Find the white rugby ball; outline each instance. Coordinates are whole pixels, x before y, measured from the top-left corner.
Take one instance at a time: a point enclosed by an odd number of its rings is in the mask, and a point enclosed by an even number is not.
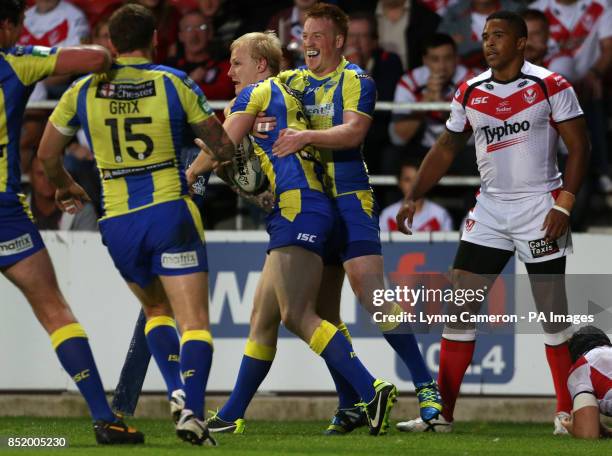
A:
[[[254,151],[252,144],[246,136],[237,148],[239,152],[232,160],[232,164],[230,173],[230,177],[234,184],[243,191],[247,193],[255,193],[263,187],[266,177],[262,169],[259,158]]]

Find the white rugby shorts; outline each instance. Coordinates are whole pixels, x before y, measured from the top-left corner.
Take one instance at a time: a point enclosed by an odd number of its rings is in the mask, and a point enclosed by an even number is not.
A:
[[[541,229],[546,216],[554,204],[553,192],[525,197],[512,201],[501,200],[485,193],[478,193],[476,206],[469,212],[464,224],[461,240],[484,246],[510,251],[517,251],[519,259],[525,263],[535,263],[547,261],[568,255],[573,252],[571,234],[570,229],[556,241],[544,242],[545,231]]]

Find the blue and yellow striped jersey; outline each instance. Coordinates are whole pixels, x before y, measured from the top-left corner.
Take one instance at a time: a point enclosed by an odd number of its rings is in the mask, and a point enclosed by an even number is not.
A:
[[[294,70],[284,71],[279,75],[279,79],[301,94],[303,105],[311,127],[316,130],[326,129],[343,124],[343,111],[353,111],[372,117],[376,100],[376,87],[374,81],[358,66],[343,59],[335,71],[324,77],[317,77],[305,67]],[[320,149],[322,162],[331,181],[331,191],[334,196],[370,189],[368,173],[363,157],[361,147],[352,149],[334,150]]]
[[[276,117],[276,129],[267,133],[267,138],[251,138],[254,149],[260,160],[264,171],[270,182],[272,191],[277,197],[287,190],[302,189],[311,189],[323,192],[322,180],[323,168],[316,159],[318,152],[313,148],[309,146],[304,150],[286,157],[279,158],[272,155],[272,146],[278,137],[280,130],[287,128],[302,130],[308,129],[308,123],[301,103],[292,90],[280,82],[278,78],[272,77],[255,84],[249,85],[242,90],[231,107],[230,116],[239,113],[256,114],[265,111],[267,115]]]
[[[67,135],[73,134],[78,127],[82,127],[95,157],[102,181],[102,198],[103,218],[117,216],[156,204],[181,198],[188,193],[184,172],[179,160],[184,128],[189,124],[199,123],[214,115],[202,91],[182,72],[168,67],[156,65],[143,58],[119,58],[107,74],[90,75],[76,81],[63,96],[49,119],[59,131]]]
[[[26,104],[36,82],[52,74],[55,68],[58,53],[56,48],[48,48],[37,46],[19,46],[9,49],[0,49],[0,201],[17,202],[19,198],[21,176],[20,169],[20,152],[19,147],[23,116]]]

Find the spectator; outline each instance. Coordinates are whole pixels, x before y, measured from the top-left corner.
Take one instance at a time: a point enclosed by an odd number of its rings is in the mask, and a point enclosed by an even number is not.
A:
[[[418,0],[426,7],[440,16],[443,16],[448,8],[458,3],[460,0]]]
[[[448,33],[455,40],[462,63],[469,67],[479,67],[484,69],[486,67],[482,50],[481,38],[487,16],[495,12],[501,10],[514,11],[519,8],[517,4],[509,0],[473,0],[469,1],[462,1],[448,8],[442,19],[439,30],[444,33]]]
[[[302,49],[302,32],[305,19],[305,12],[319,1],[317,0],[293,0],[294,5],[282,10],[269,21],[267,29],[276,31],[283,47],[293,54],[293,60],[296,67],[304,64]]]
[[[591,135],[592,148],[591,169],[599,190],[605,193],[612,193],[612,181],[609,176],[608,149],[606,135],[607,130],[602,79],[609,71],[612,66],[612,10],[607,0],[538,0],[531,7],[543,11],[551,25],[550,29],[549,52],[550,56],[567,55],[572,56],[575,75],[574,86],[580,99]]]
[[[385,51],[378,46],[378,34],[376,20],[372,14],[356,12],[350,15],[349,27],[345,55],[350,62],[356,64],[368,72],[373,78],[376,84],[378,100],[383,101],[393,101],[395,87],[403,72],[400,58],[396,54]],[[389,111],[380,111],[374,116],[373,123],[366,137],[364,149],[368,165],[371,171],[377,170],[380,166],[380,151],[389,145],[388,125],[391,118]]]
[[[204,16],[211,19],[215,33],[215,48],[228,54],[229,46],[233,40],[246,31],[244,27],[244,18],[240,13],[237,0],[226,1],[224,0],[198,0],[198,7]]]
[[[28,201],[37,227],[42,230],[97,231],[97,218],[95,210],[92,204],[87,202],[83,204],[83,209],[75,214],[69,214],[61,211],[55,203],[55,195],[56,189],[52,183],[46,177],[42,164],[35,155],[32,160],[29,173],[31,186],[31,192],[28,197]]]
[[[178,25],[180,18],[180,14],[178,10],[166,0],[127,0],[128,3],[138,3],[152,11],[155,17],[158,31],[157,36],[157,43],[155,57],[155,62],[163,62],[167,60],[169,56],[176,53],[175,45],[177,41],[178,33]]]
[[[36,0],[35,4],[25,12],[24,24],[18,44],[25,45],[33,45],[49,47],[60,46],[72,46],[80,44],[88,39],[90,30],[88,22],[83,12],[71,3],[63,0]],[[63,76],[55,76],[37,84],[29,101],[42,101],[48,99],[58,99],[67,88],[70,78]]]
[[[435,34],[424,43],[423,66],[408,72],[402,76],[395,90],[394,102],[398,103],[417,102],[432,102],[451,101],[456,90],[462,82],[474,77],[474,73],[458,63],[457,47],[452,38],[445,34]],[[420,140],[416,146],[410,148],[412,156],[422,159],[437,138],[444,130],[448,111],[421,111],[413,112],[407,109],[395,109],[393,113],[393,118],[389,128],[392,141],[397,148],[388,150],[385,159],[385,170],[396,169],[396,164],[399,160],[398,156],[406,153],[406,146],[412,141],[417,139],[418,133],[422,132]],[[458,155],[458,160],[466,163],[473,163],[473,156],[465,156],[474,153],[472,147],[466,154]]]
[[[98,20],[92,31],[92,43],[102,46],[110,50],[110,36],[108,24],[109,19],[110,15],[102,17]]]
[[[230,65],[228,60],[219,60],[213,57],[210,47],[211,40],[214,33],[211,19],[206,17],[198,10],[194,10],[185,14],[179,24],[179,49],[178,56],[167,61],[168,65],[186,72],[200,87],[204,92],[207,98],[211,100],[228,100],[234,97],[234,86],[228,75]]]
[[[83,12],[71,3],[63,0],[36,0],[35,5],[28,9],[25,14],[23,29],[18,44],[27,45],[36,45],[48,47],[78,45],[89,37],[89,24]]]
[[[376,13],[379,35],[379,45],[388,52],[393,52],[400,56],[404,69],[415,68],[422,64],[420,44],[436,30],[440,21],[440,17],[415,0],[380,0],[376,9]]]
[[[416,201],[416,212],[413,219],[412,228],[412,232],[452,231],[453,228],[452,219],[448,212],[441,206],[427,199],[424,198]],[[401,191],[404,196],[408,195],[414,184],[418,169],[418,165],[416,161],[406,161],[399,167],[398,180],[398,185]],[[381,213],[379,221],[381,231],[398,231],[396,216],[403,202],[404,197],[401,200],[385,208]]]

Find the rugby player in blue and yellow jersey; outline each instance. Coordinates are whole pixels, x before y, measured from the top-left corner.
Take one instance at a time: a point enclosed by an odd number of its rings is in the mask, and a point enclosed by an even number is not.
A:
[[[347,338],[332,324],[316,315],[316,299],[321,282],[324,250],[334,226],[333,210],[330,198],[325,194],[322,182],[322,168],[317,158],[318,152],[310,146],[303,147],[298,153],[280,158],[273,155],[272,146],[282,128],[290,128],[300,131],[307,129],[308,125],[300,103],[291,90],[276,78],[282,56],[280,42],[273,33],[249,33],[232,42],[229,74],[235,84],[237,96],[224,123],[224,127],[232,140],[238,143],[252,130],[258,112],[265,111],[277,118],[277,127],[265,138],[252,139],[255,152],[270,183],[275,203],[271,213],[267,217],[267,230],[270,236],[268,251],[254,304],[251,328],[236,386],[226,406],[209,420],[209,430],[214,431],[233,431],[240,434],[243,427],[243,417],[247,404],[241,398],[251,398],[270,368],[275,353],[278,328],[281,319],[288,329],[302,339],[358,392],[358,400],[368,412],[371,435],[385,434],[388,424],[388,417],[397,393],[394,385],[375,379],[360,362]],[[195,174],[200,174],[201,154],[189,170]]]
[[[20,190],[21,185],[19,144],[25,105],[36,82],[50,75],[65,75],[107,70],[110,64],[110,55],[103,48],[96,46],[66,48],[14,47],[22,28],[25,5],[24,0],[3,0],[0,4],[0,272],[20,289],[30,304],[35,315],[50,336],[53,347],[63,367],[75,382],[86,401],[93,419],[96,439],[99,443],[143,443],[144,435],[116,418],[109,407],[85,331],[77,321],[59,289],[53,267],[41,237],[33,222],[30,211]]]
[[[100,170],[103,214],[99,223],[102,238],[117,268],[142,304],[147,320],[145,331],[148,344],[167,385],[172,410],[177,412],[176,432],[179,437],[194,444],[213,443],[204,424],[204,395],[212,358],[212,339],[209,329],[207,260],[201,218],[197,208],[188,196],[187,184],[179,156],[184,127],[189,124],[220,160],[229,160],[235,152],[235,147],[214,115],[203,93],[183,72],[151,63],[157,38],[154,17],[149,10],[139,5],[128,4],[116,11],[109,20],[110,41],[117,61],[105,75],[89,75],[77,81],[63,96],[49,120],[38,152],[49,178],[58,188],[56,199],[63,210],[74,211],[86,195],[61,165],[62,149],[79,127],[83,128]],[[180,349],[175,324],[181,329]]]
[[[341,262],[356,295],[368,312],[383,311],[390,316],[402,311],[397,303],[387,302],[381,308],[373,305],[373,290],[384,289],[383,262],[378,224],[378,211],[361,151],[363,141],[371,124],[376,98],[375,83],[361,68],[346,61],[342,55],[348,27],[348,18],[341,8],[320,2],[307,12],[303,33],[303,41],[306,66],[282,73],[278,76],[293,89],[302,93],[302,100],[312,129],[299,131],[289,128],[283,130],[273,147],[275,157],[286,157],[310,145],[319,148],[330,184],[340,221],[339,232],[333,243],[336,252],[328,252],[323,281],[326,285],[319,296],[318,314],[337,325],[349,338],[347,327],[340,320],[339,299],[344,273],[339,266]],[[442,405],[437,386],[425,364],[409,326],[396,323],[380,323],[379,327],[386,339],[410,370],[419,401],[421,416],[426,421],[439,415]],[[339,395],[339,409],[328,429],[329,434],[349,432],[363,422],[353,405],[356,397],[342,377],[332,372]]]

